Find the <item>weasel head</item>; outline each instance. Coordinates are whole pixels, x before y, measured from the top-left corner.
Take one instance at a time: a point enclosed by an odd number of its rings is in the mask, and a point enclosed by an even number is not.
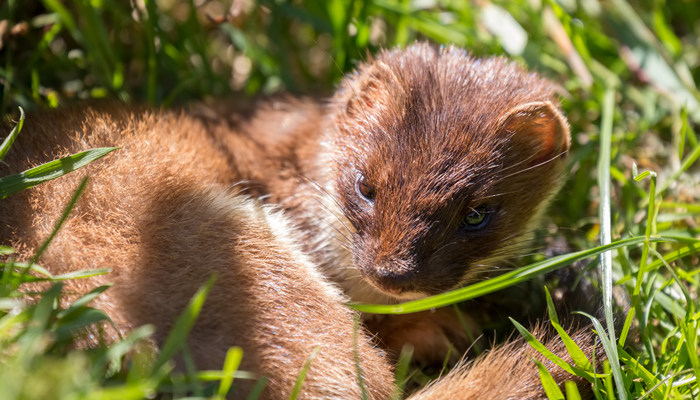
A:
[[[386,51],[363,65],[345,81],[331,103],[330,127],[324,140],[330,152],[331,185],[346,219],[352,224],[351,249],[355,266],[368,284],[395,299],[409,299],[438,293],[458,287],[497,267],[503,260],[517,255],[525,249],[539,216],[559,187],[570,140],[567,122],[553,103],[552,87],[548,82],[502,58],[476,59],[454,47],[437,48],[419,42],[403,50]]]

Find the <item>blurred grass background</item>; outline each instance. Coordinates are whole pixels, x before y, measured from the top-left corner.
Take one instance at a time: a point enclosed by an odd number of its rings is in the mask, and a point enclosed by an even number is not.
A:
[[[571,123],[573,138],[570,175],[540,234],[547,247],[573,251],[595,247],[601,232],[599,213],[601,194],[597,171],[604,128],[609,129],[610,159],[603,162],[611,177],[612,220],[606,230],[614,240],[632,236],[666,236],[675,240],[615,250],[611,259],[613,276],[623,303],[634,304],[633,321],[640,329],[641,352],[619,362],[626,381],[613,390],[611,380],[602,379],[601,397],[695,398],[700,396],[697,379],[700,369],[697,350],[698,317],[697,310],[700,221],[700,172],[695,162],[700,154],[695,128],[700,120],[700,92],[695,85],[700,77],[700,4],[695,0],[497,0],[367,0],[289,0],[5,0],[0,6],[0,114],[16,116],[16,105],[29,110],[93,98],[119,98],[125,101],[168,106],[232,96],[252,96],[283,91],[319,95],[330,94],[341,77],[378,49],[424,40],[460,45],[477,55],[505,55],[558,83],[563,108]],[[37,309],[17,303],[19,283],[5,287],[0,295],[0,398],[60,398],[53,389],[66,387],[66,398],[139,398],[157,391],[184,393],[191,391],[195,376],[163,378],[164,371],[125,371],[94,356],[70,352],[63,342],[52,340],[50,331],[61,326],[44,323],[48,339],[30,360],[16,358],[15,348]],[[635,182],[633,166],[658,173],[658,189],[650,190],[648,180]],[[90,375],[77,380],[82,364],[94,366]],[[207,386],[194,386],[194,394],[208,396]],[[114,390],[102,387],[106,381],[121,384]],[[27,385],[37,379],[47,382],[44,386]],[[109,360],[123,356],[124,351],[114,351]]]

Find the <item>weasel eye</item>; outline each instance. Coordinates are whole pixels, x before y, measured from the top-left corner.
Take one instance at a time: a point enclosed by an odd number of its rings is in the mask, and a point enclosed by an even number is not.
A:
[[[483,207],[479,207],[472,210],[464,217],[460,223],[461,227],[467,230],[473,231],[482,229],[487,225],[490,219],[490,212],[487,208]]]
[[[375,196],[375,192],[373,188],[369,185],[365,176],[360,174],[356,182],[356,191],[365,199],[369,201],[373,201]]]

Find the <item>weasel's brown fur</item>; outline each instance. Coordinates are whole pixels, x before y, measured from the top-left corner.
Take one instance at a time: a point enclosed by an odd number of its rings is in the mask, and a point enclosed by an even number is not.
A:
[[[124,332],[147,322],[156,325],[155,343],[160,343],[192,294],[213,272],[219,275],[189,342],[199,368],[219,368],[227,347],[237,344],[245,349],[245,368],[270,377],[266,398],[286,398],[302,366],[316,346],[320,349],[303,386],[305,398],[356,398],[360,396],[354,346],[354,313],[341,304],[346,300],[388,302],[443,292],[479,278],[522,249],[542,211],[559,186],[569,138],[567,123],[553,104],[550,84],[502,59],[475,60],[456,48],[437,49],[422,43],[405,49],[386,52],[359,67],[327,105],[307,100],[271,101],[258,107],[251,116],[212,119],[196,113],[139,109],[103,104],[32,115],[0,170],[2,176],[91,147],[120,146],[119,151],[70,175],[0,201],[0,240],[17,248],[19,257],[26,259],[50,231],[70,195],[83,175],[91,175],[90,184],[67,222],[41,260],[54,273],[101,267],[113,269],[109,275],[69,283],[68,290],[83,293],[98,284],[112,282],[116,285],[96,301]],[[513,344],[495,351],[466,371],[462,368],[419,394],[425,398],[495,398],[490,393],[505,393],[508,387],[476,384],[503,366],[528,379],[535,370],[524,344]],[[369,398],[386,398],[392,390],[392,368],[383,351],[374,346],[370,333],[359,327],[357,355]],[[490,221],[482,230],[465,229],[464,216],[476,210],[488,210]],[[397,343],[410,342],[418,349],[447,341],[418,332]],[[454,338],[455,319],[430,321],[436,334]],[[540,387],[534,385],[511,398],[543,397]],[[372,190],[372,198],[363,198],[357,186],[360,180]],[[592,340],[590,334],[582,334],[581,343]],[[401,317],[385,317],[395,325]]]

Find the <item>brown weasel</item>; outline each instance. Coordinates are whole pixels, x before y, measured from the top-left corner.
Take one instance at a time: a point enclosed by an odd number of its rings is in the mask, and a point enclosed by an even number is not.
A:
[[[305,100],[272,101],[256,108],[252,115],[207,119],[192,113],[131,108],[101,104],[31,115],[0,171],[3,176],[86,148],[119,145],[118,151],[80,171],[0,201],[0,243],[14,245],[20,258],[28,258],[49,232],[80,178],[91,175],[90,184],[67,222],[44,255],[41,263],[55,273],[101,267],[112,268],[109,275],[68,283],[68,291],[82,293],[100,283],[116,284],[96,301],[123,332],[148,322],[156,326],[155,344],[161,342],[190,297],[214,271],[219,276],[189,341],[198,368],[219,368],[229,346],[244,347],[244,368],[268,376],[267,398],[287,398],[298,373],[314,348],[319,348],[303,387],[303,398],[358,398],[363,387],[370,398],[386,398],[393,389],[391,363],[362,326],[355,336],[354,312],[342,305],[347,300],[387,303],[439,293],[469,283],[523,249],[542,211],[559,187],[569,140],[568,124],[554,105],[550,83],[500,58],[476,60],[458,48],[415,44],[405,49],[387,51],[360,66],[327,103]],[[471,370],[460,369],[417,395],[426,398],[536,398],[544,396],[528,349],[521,342],[491,352]],[[500,385],[479,383],[502,366],[518,376]],[[417,348],[436,339],[406,326],[405,333]],[[591,334],[581,333],[580,342],[590,354]],[[550,347],[566,358],[562,345],[552,340]],[[560,383],[567,376],[551,366]],[[364,386],[359,385],[356,352]],[[241,397],[245,386],[232,395]]]

